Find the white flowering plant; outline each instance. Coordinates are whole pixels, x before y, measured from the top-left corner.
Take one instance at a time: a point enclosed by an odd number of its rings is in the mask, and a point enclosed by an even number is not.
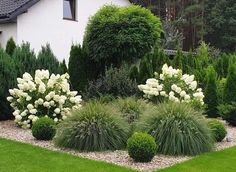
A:
[[[24,73],[22,78],[17,78],[18,85],[16,86],[19,88],[10,89],[9,92],[11,96],[7,97],[7,99],[10,103],[14,110],[13,114],[15,117],[15,122],[20,126],[24,128],[30,128],[32,125],[32,123],[42,116],[47,116],[53,119],[56,123],[67,118],[70,113],[71,109],[77,109],[81,107],[81,102],[82,100],[80,95],[77,95],[77,91],[70,91],[70,86],[68,82],[69,76],[68,74],[58,75],[52,74],[50,75],[48,70],[36,70],[34,79],[29,73]]]
[[[175,69],[171,66],[164,64],[162,68],[162,73],[160,74],[155,73],[156,78],[152,78],[148,79],[147,80],[145,85],[139,85],[138,88],[144,93],[144,97],[145,97],[155,102],[161,102],[167,100],[173,101],[176,102],[183,102],[192,103],[198,106],[200,105],[200,106],[204,104],[203,97],[204,99],[204,95],[201,88],[197,88],[197,81],[194,80],[194,75],[182,74],[182,70],[176,69]]]

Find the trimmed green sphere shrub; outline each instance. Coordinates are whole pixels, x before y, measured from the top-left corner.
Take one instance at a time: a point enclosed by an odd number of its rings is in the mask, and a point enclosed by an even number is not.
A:
[[[150,135],[145,133],[135,133],[128,139],[127,144],[127,146],[128,152],[131,158],[138,162],[148,162],[152,160],[155,155],[157,149],[157,145],[154,138]]]
[[[50,140],[55,136],[56,130],[54,121],[50,118],[46,117],[43,117],[37,120],[37,121],[33,123],[32,128],[32,133],[34,137],[38,140]]]
[[[120,7],[112,5],[106,5],[99,10],[89,21],[87,26],[84,38],[84,45],[90,57],[94,60],[108,66],[112,64],[116,66],[116,65],[120,65],[123,60],[127,61],[131,61],[135,59],[143,57],[146,53],[150,52],[153,47],[158,41],[160,37],[161,29],[161,24],[160,19],[152,14],[151,11],[142,7],[133,5],[126,7]]]
[[[114,113],[110,108],[97,102],[90,102],[81,109],[73,113],[71,117],[64,121],[59,125],[55,139],[55,144],[61,147],[65,147],[85,151],[91,151],[114,150],[124,148],[128,139],[129,129],[128,123],[123,119],[121,118],[119,114]]]
[[[204,116],[200,112],[193,109],[190,105],[186,104],[169,102],[170,103],[163,103],[156,106],[158,107],[151,109],[144,115],[140,118],[140,122],[138,124],[138,129],[148,133],[154,137],[156,142],[158,146],[158,152],[163,154],[172,155],[196,155],[205,152],[211,151],[213,146],[213,139],[210,130],[207,125],[207,121]]]
[[[226,128],[225,127],[223,123],[218,120],[214,119],[209,119],[208,121],[208,125],[209,127],[212,131],[215,141],[220,142],[224,139],[227,134]]]

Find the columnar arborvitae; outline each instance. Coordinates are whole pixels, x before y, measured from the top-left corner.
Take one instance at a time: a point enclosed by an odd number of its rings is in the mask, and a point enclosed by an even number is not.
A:
[[[6,50],[5,49],[6,53],[10,55],[11,56],[12,56],[16,47],[16,44],[12,37],[7,41]]]
[[[183,54],[181,50],[179,48],[175,56],[174,57],[173,62],[172,60],[173,67],[179,69],[183,69],[183,63],[182,65],[183,61]]]
[[[22,45],[17,47],[14,52],[12,57],[16,63],[17,65],[17,76],[21,78],[24,72],[29,72],[32,76],[37,68],[37,60],[34,52],[30,48],[30,44],[28,43],[23,43]]]
[[[12,118],[12,110],[10,106],[8,100],[7,102],[6,98],[9,94],[8,91],[10,88],[14,88],[16,85],[16,81],[17,75],[16,66],[13,59],[2,49],[0,47],[0,120],[4,120]]]
[[[224,92],[224,101],[225,103],[229,103],[236,102],[236,63],[231,61],[229,65],[228,73],[226,82]]]
[[[130,75],[129,75],[132,80],[138,80],[138,78],[139,72],[137,67],[134,63],[132,66],[131,64],[130,71]]]
[[[52,51],[49,44],[45,45],[47,46],[42,46],[41,50],[38,55],[37,62],[37,67],[38,69],[42,69],[49,70],[51,74],[52,73],[57,74],[61,74],[62,72],[60,68],[60,63],[55,56]]]
[[[64,74],[68,72],[68,69],[64,58],[61,64],[60,62],[60,69],[62,74]]]
[[[217,76],[216,71],[215,71],[213,66],[209,66],[207,69],[206,76],[206,86],[204,92],[205,95],[204,100],[205,104],[206,102],[207,107],[206,111],[208,116],[211,117],[216,117],[218,116],[218,112],[217,108],[218,104],[217,89]]]

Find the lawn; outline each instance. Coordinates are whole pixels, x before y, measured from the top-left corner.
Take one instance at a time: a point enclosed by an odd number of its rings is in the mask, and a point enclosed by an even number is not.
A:
[[[130,172],[134,170],[132,170],[107,163],[103,162],[94,161],[77,157],[63,153],[51,151],[34,146],[17,142],[7,140],[3,139],[0,139],[0,171],[3,172],[49,172],[55,171],[58,172],[79,172],[77,171],[84,172],[82,171],[91,172]]]
[[[231,147],[233,148],[226,149],[222,151],[214,152],[205,154],[192,159],[183,163],[175,165],[171,167],[161,170],[157,171],[160,172],[235,172],[236,170],[236,147]]]

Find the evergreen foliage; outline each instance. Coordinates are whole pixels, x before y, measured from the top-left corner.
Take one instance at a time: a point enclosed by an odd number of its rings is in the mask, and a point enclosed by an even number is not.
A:
[[[207,106],[206,112],[209,117],[216,117],[218,116],[218,112],[217,108],[218,104],[217,87],[217,75],[215,71],[213,66],[209,66],[207,69],[206,78],[206,86],[204,92],[205,98],[204,96],[204,101]]]
[[[10,54],[8,55],[12,56],[16,47],[16,44],[12,37],[7,41],[6,48],[6,50],[5,50],[7,54]]]
[[[224,102],[227,103],[236,102],[236,66],[235,62],[233,62],[231,61],[229,65],[228,73],[226,82],[225,86],[224,95]]]
[[[10,119],[14,116],[12,114],[12,109],[9,104],[9,103],[6,99],[6,98],[9,94],[8,90],[16,86],[16,82],[17,74],[15,62],[13,60],[4,50],[0,48],[0,120],[5,120]]]
[[[49,70],[50,73],[58,74],[62,74],[63,72],[61,68],[60,63],[55,56],[52,51],[49,44],[45,45],[47,46],[42,46],[41,50],[38,54],[37,61],[37,69],[42,69]]]

